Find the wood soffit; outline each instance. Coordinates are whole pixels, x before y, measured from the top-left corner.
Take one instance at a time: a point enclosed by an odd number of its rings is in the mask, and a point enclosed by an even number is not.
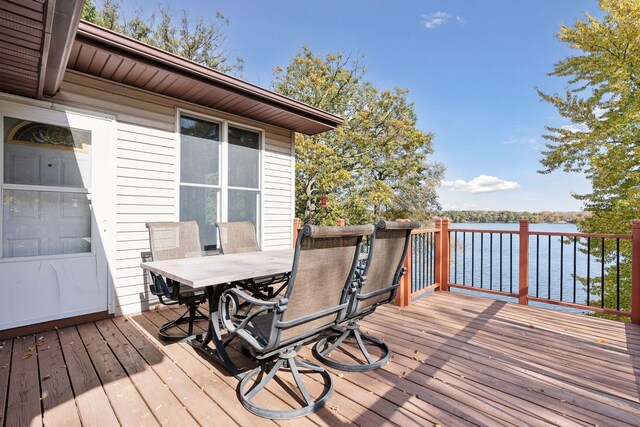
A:
[[[34,98],[41,98],[45,95],[54,95],[59,89],[82,8],[83,0],[54,1],[40,0],[0,0],[0,92],[4,92]]]
[[[76,71],[207,107],[310,135],[332,130],[343,122],[342,118],[201,65],[122,35],[80,20],[67,68]]]

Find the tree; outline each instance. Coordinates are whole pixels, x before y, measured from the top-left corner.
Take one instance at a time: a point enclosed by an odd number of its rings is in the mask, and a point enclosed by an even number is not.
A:
[[[243,61],[239,58],[231,59],[226,49],[226,28],[229,24],[229,20],[218,10],[215,14],[215,18],[205,21],[201,14],[193,23],[190,19],[188,12],[183,10],[180,22],[176,24],[169,6],[165,5],[159,8],[160,21],[156,26],[156,12],[146,16],[140,8],[134,12],[134,16],[130,19],[125,19],[122,14],[121,0],[104,0],[99,6],[91,0],[86,0],[81,18],[88,21],[183,57],[203,65],[227,73],[241,73],[243,66]]]
[[[365,70],[357,60],[339,53],[316,56],[306,45],[290,61],[286,69],[279,67],[275,70],[274,89],[282,94],[341,116],[346,122],[334,131],[312,136],[296,134],[296,214],[303,218],[304,223],[331,224],[340,216],[350,223],[362,223],[384,218],[410,217],[428,220],[431,212],[439,208],[435,192],[443,172],[442,166],[428,161],[428,155],[433,153],[431,134],[416,129],[417,118],[412,104],[407,101],[407,89],[380,90],[364,79]],[[327,207],[319,209],[322,196],[326,197]]]
[[[593,185],[590,193],[573,196],[584,203],[584,208],[594,214],[579,224],[582,231],[596,233],[629,233],[631,220],[640,216],[640,2],[633,0],[600,0],[600,7],[606,14],[600,20],[586,14],[584,21],[577,21],[573,27],[562,26],[558,38],[579,52],[555,64],[552,76],[568,78],[568,87],[565,93],[550,95],[539,90],[541,98],[555,106],[560,114],[571,122],[572,127],[546,127],[549,133],[544,136],[549,142],[542,161],[544,174],[559,169],[570,172],[584,172]],[[626,297],[630,290],[630,278],[622,276],[623,301],[629,301]],[[605,290],[606,306],[616,306],[606,297],[607,293],[613,297],[616,293]],[[629,263],[630,250],[624,244],[623,257]],[[596,247],[596,252],[604,250],[607,260],[613,255],[604,248]],[[596,289],[592,293],[599,295],[600,290]],[[601,303],[597,298],[594,303]]]

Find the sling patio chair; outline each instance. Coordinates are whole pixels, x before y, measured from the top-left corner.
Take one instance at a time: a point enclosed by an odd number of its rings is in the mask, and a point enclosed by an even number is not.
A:
[[[241,339],[247,346],[251,357],[258,361],[259,366],[244,375],[238,385],[237,394],[244,407],[254,414],[267,418],[280,419],[296,418],[316,411],[328,401],[333,389],[331,376],[324,368],[299,358],[297,354],[303,345],[344,317],[348,304],[342,295],[352,289],[354,272],[357,265],[362,238],[373,233],[373,226],[330,227],[305,226],[297,238],[290,281],[283,298],[264,300],[255,298],[238,288],[225,289],[220,302],[221,321],[230,334]],[[255,400],[266,395],[265,387],[275,384],[285,389],[296,401],[295,407],[283,409],[259,406]],[[244,299],[254,305],[254,310],[245,318],[241,320],[234,315],[238,299]],[[318,379],[324,386],[322,392],[310,394],[304,384],[301,373]],[[282,376],[287,372],[293,376],[293,382],[283,380]],[[261,401],[269,401],[269,396]]]
[[[420,227],[418,222],[394,222],[380,221],[376,226],[369,248],[369,253],[365,266],[356,276],[356,290],[352,295],[345,294],[343,302],[349,304],[347,315],[341,325],[337,325],[327,336],[318,341],[314,347],[314,355],[324,364],[344,371],[370,371],[383,365],[389,360],[391,353],[387,345],[379,339],[363,334],[360,330],[358,322],[371,313],[379,306],[393,301],[397,292],[401,276],[406,273],[403,263],[406,256],[412,230]]]
[[[220,249],[222,254],[231,254],[251,252],[255,252],[261,250],[256,237],[256,230],[254,224],[250,221],[239,221],[237,222],[219,222],[216,224],[219,232],[219,237]],[[274,276],[255,278],[235,283],[233,284],[251,292],[254,297],[258,297],[264,299],[268,299],[278,295],[287,285],[290,274],[287,273]],[[277,285],[278,289],[274,290]]]
[[[208,316],[200,311],[197,307],[207,301],[206,293],[202,290],[198,291],[182,289],[179,283],[149,271],[149,288],[152,294],[158,296],[160,303],[168,306],[177,304],[187,306],[187,311],[177,318],[162,325],[159,329],[158,334],[159,338],[165,341],[179,341],[193,336],[193,328],[196,321],[203,320],[208,320]],[[149,231],[151,253],[147,258],[143,252],[143,261],[161,261],[175,259],[179,259],[202,256],[202,247],[200,243],[198,224],[194,221],[187,222],[150,222],[146,224]],[[173,328],[179,331],[179,326],[187,323],[187,333],[182,332],[169,334],[168,330]]]

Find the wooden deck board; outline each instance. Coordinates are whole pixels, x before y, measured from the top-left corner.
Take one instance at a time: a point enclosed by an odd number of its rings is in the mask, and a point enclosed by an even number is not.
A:
[[[206,360],[186,343],[162,343],[155,338],[158,326],[177,314],[180,309],[145,312],[139,315],[104,320],[32,336],[0,341],[0,426],[27,425],[213,425],[245,426],[434,425],[460,426],[483,425],[638,425],[640,414],[640,330],[639,326],[446,292],[430,295],[403,309],[386,305],[360,323],[363,331],[386,340],[394,353],[390,363],[373,372],[349,373],[329,369],[334,378],[334,393],[327,406],[309,417],[292,421],[272,421],[253,416],[242,407],[236,396],[237,380]],[[264,399],[283,407],[293,404],[292,397],[274,387]],[[323,386],[310,377],[304,377],[311,393],[319,393]],[[302,350],[301,357],[312,359],[310,344]]]
[[[4,425],[5,415],[5,410],[8,394],[8,388],[10,375],[11,359],[13,344],[14,340],[10,339],[0,341],[0,425]]]
[[[43,420],[45,426],[81,426],[80,418],[74,400],[67,369],[63,356],[61,347],[55,330],[40,335],[36,342],[38,353],[43,409],[44,409]]]

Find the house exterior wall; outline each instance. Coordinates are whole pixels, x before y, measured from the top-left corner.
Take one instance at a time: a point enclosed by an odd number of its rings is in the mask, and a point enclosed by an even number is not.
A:
[[[174,221],[179,219],[177,165],[179,157],[179,135],[176,130],[178,111],[192,112],[264,130],[262,165],[261,245],[264,250],[291,247],[294,210],[294,171],[293,132],[151,93],[68,71],[61,90],[51,101],[76,109],[103,112],[115,116],[115,184],[115,215],[114,248],[109,267],[115,292],[113,309],[117,315],[137,312],[151,308],[157,301],[146,289],[140,262],[140,252],[149,250],[148,234],[144,223],[151,221]]]

